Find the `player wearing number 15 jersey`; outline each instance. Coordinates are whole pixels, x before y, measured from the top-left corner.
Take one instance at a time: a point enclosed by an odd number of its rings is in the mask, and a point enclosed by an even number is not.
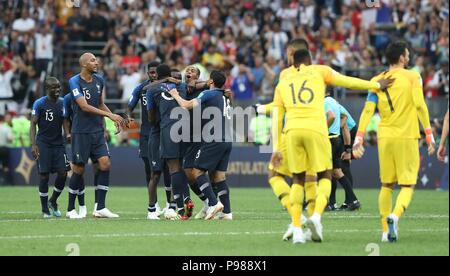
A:
[[[294,64],[297,69],[298,73],[281,80],[275,91],[274,105],[278,110],[278,120],[282,120],[286,114],[286,123],[284,129],[286,133],[287,159],[289,166],[289,171],[293,173],[293,184],[290,195],[292,224],[294,228],[293,243],[305,243],[305,238],[302,231],[300,219],[304,197],[305,173],[307,169],[317,172],[319,185],[314,215],[307,221],[307,226],[312,230],[312,240],[319,242],[323,239],[322,233],[321,216],[327,204],[331,188],[331,177],[332,161],[331,146],[328,137],[328,130],[327,121],[325,115],[324,104],[326,85],[345,87],[351,89],[376,89],[388,87],[390,80],[382,80],[378,82],[370,82],[344,76],[336,72],[327,66],[317,65],[311,65],[309,50],[299,50],[294,55]],[[274,145],[274,155],[278,154],[278,145]],[[281,129],[278,129],[278,133],[273,135],[281,135]],[[274,136],[274,141],[279,140]]]
[[[360,125],[355,141],[354,152],[359,152],[361,148],[365,130],[376,108],[378,108],[381,118],[378,133],[378,144],[380,171],[382,186],[379,198],[379,207],[382,220],[383,235],[382,242],[395,242],[398,237],[398,221],[410,204],[412,199],[414,188],[417,180],[420,162],[419,147],[418,141],[420,137],[419,120],[425,130],[430,157],[434,152],[435,144],[429,118],[428,110],[424,100],[422,88],[422,80],[419,74],[405,69],[409,61],[409,51],[405,42],[399,41],[390,44],[386,50],[386,58],[391,66],[389,70],[377,76],[372,80],[377,80],[386,76],[395,78],[394,84],[388,90],[371,90],[360,120]],[[397,183],[402,187],[395,207],[392,212],[392,204],[393,188]]]

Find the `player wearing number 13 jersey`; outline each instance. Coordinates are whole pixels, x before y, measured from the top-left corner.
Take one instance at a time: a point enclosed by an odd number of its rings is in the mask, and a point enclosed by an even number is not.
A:
[[[293,173],[293,184],[290,195],[292,224],[294,228],[294,243],[304,243],[305,239],[302,232],[300,219],[304,197],[305,173],[307,169],[317,172],[319,185],[314,214],[307,222],[307,226],[312,230],[312,239],[319,242],[323,240],[322,232],[321,217],[327,203],[331,189],[331,177],[332,161],[331,146],[328,136],[328,129],[324,106],[325,93],[327,85],[339,86],[351,89],[377,89],[386,85],[384,80],[379,83],[366,81],[341,75],[327,66],[317,65],[311,65],[309,50],[299,50],[294,55],[294,65],[297,69],[297,74],[292,74],[280,81],[275,92],[274,107],[278,108],[278,120],[282,120],[286,115],[286,123],[284,127],[287,151],[287,159],[289,166],[289,171]],[[278,145],[274,144],[274,154],[278,154]],[[281,129],[278,129],[278,133],[273,134],[281,136]],[[273,141],[279,141],[276,136]]]

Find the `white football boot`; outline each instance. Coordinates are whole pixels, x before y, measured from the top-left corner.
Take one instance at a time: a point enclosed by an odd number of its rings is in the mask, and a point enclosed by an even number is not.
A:
[[[398,238],[398,225],[399,219],[396,215],[392,214],[388,216],[387,220],[389,232],[388,233],[388,241],[392,243],[397,242]]]
[[[306,242],[306,240],[303,231],[301,227],[292,227],[293,229],[293,244],[305,244]]]
[[[197,220],[202,220],[206,217],[208,208],[209,208],[208,204],[205,202],[204,201],[204,205],[200,211],[196,214],[194,218]]]
[[[160,220],[158,211],[154,211],[156,212],[148,212],[147,219],[150,220]]]
[[[94,215],[95,218],[119,218],[119,215],[112,213],[109,209],[105,208],[104,209],[96,211]]]
[[[94,217],[97,211],[98,203],[95,203],[94,208],[92,214]]]
[[[71,219],[81,219],[81,218],[78,214],[76,210],[75,209],[71,211],[66,213],[66,218]]]
[[[87,216],[87,210],[86,206],[79,206],[79,210],[78,215],[79,213],[80,218],[86,218]]]
[[[169,208],[169,210],[168,208],[164,214],[165,219],[170,220],[179,220],[180,218],[180,217],[174,209]]]
[[[320,215],[316,214],[315,213],[312,217],[307,220],[306,225],[311,231],[312,236],[311,236],[313,241],[316,242],[322,242],[323,240],[323,227],[321,223],[321,219]]]
[[[219,200],[218,203],[216,205],[208,207],[207,214],[205,218],[205,220],[210,220],[214,218],[216,214],[223,211],[224,206]]]

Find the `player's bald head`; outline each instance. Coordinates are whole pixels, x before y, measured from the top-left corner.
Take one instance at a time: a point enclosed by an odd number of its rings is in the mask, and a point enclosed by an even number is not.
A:
[[[87,62],[93,58],[96,58],[94,57],[96,56],[91,53],[85,53],[82,55],[81,56],[79,60],[80,66],[83,66],[87,64]]]
[[[45,83],[46,87],[50,87],[55,85],[59,85],[59,83],[58,79],[57,79],[54,77],[47,77],[45,81]]]

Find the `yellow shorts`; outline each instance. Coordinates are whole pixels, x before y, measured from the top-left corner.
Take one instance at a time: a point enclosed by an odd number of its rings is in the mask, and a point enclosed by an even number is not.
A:
[[[279,167],[275,168],[274,167],[272,163],[269,164],[269,170],[274,171],[279,174],[292,178],[292,174],[289,170],[288,162],[287,157],[286,141],[286,137],[285,133],[282,133],[280,137],[279,146],[280,146],[279,151],[281,152],[282,156],[282,161]]]
[[[382,183],[397,183],[401,185],[416,185],[417,181],[420,164],[420,157],[418,139],[404,139],[380,138],[378,141],[379,161],[380,167],[380,178]]]
[[[287,161],[288,161],[289,171],[295,174],[299,174],[305,172],[321,172],[332,169],[332,157],[331,144],[328,137],[314,131],[303,129],[292,129],[287,132],[286,139]]]

